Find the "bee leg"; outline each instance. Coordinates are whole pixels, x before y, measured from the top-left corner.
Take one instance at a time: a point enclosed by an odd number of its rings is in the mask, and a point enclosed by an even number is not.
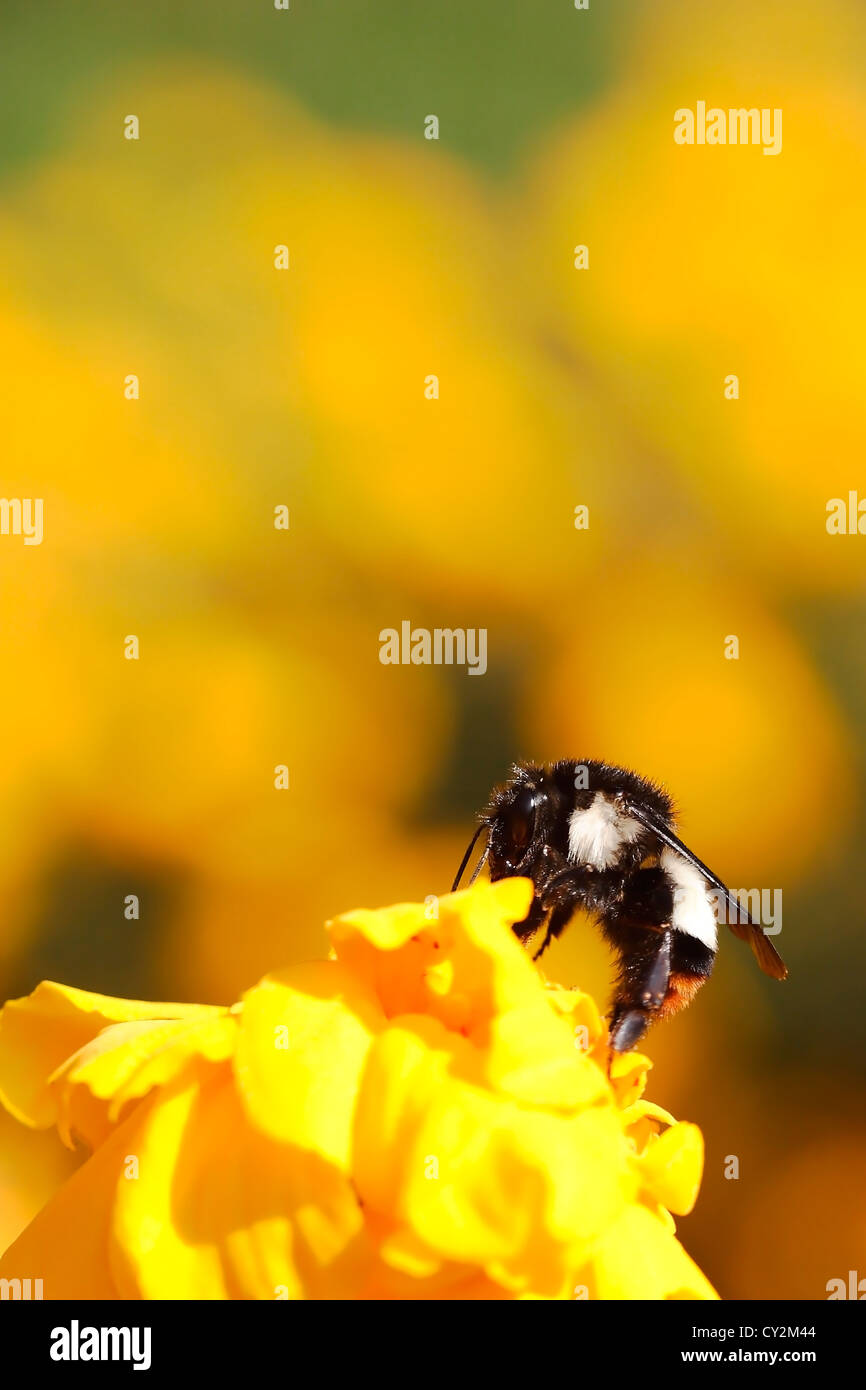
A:
[[[658,933],[652,933],[656,940],[636,958],[632,957],[624,967],[624,974],[611,1019],[610,1042],[614,1051],[625,1051],[636,1045],[666,1001],[671,975],[672,930],[666,928]]]
[[[652,1016],[643,1008],[626,1009],[623,1013],[617,1006],[611,1020],[610,1045],[613,1052],[626,1051],[634,1047],[646,1032],[652,1020]]]
[[[541,902],[536,893],[531,904],[529,911],[524,919],[513,924],[512,929],[514,933],[523,944],[527,944],[529,940],[540,928],[545,918],[545,913]]]
[[[560,936],[578,907],[602,914],[619,901],[622,893],[623,875],[618,871],[597,871],[569,864],[559,852],[545,847],[544,861],[550,872],[537,888],[532,911],[538,908],[547,919],[545,937],[533,959],[538,958],[552,941]]]
[[[549,927],[545,930],[545,934],[540,946],[532,953],[532,960],[537,961],[547,948],[551,940],[551,933],[550,933]]]
[[[537,959],[545,950],[553,937],[563,929],[564,921],[555,932],[550,918],[551,908],[556,908],[562,894],[549,895],[548,886],[552,879],[561,874],[567,866],[563,855],[546,844],[542,849],[534,870],[531,874],[535,884],[535,892],[529,911],[524,919],[514,924],[512,930],[525,945],[547,919],[545,934],[541,945],[533,954],[533,959]]]
[[[537,960],[547,948],[551,941],[557,938],[568,924],[574,912],[577,900],[573,897],[570,901],[561,903],[551,911],[547,921],[545,934],[542,944],[533,955],[533,960]]]
[[[549,876],[539,889],[535,900],[547,918],[545,935],[542,944],[534,954],[533,959],[538,959],[553,939],[557,939],[568,925],[577,907],[587,905],[587,882],[595,883],[594,877],[585,871],[568,864],[556,850],[549,850],[545,855],[545,861],[550,870]]]

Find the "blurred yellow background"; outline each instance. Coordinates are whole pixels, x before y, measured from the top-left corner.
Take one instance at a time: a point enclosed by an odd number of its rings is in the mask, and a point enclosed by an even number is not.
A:
[[[866,1265],[862,882],[866,539],[827,534],[826,502],[866,486],[862,244],[866,210],[865,20],[860,4],[625,2],[578,12],[564,0],[293,5],[289,12],[192,0],[127,12],[104,0],[7,6],[0,63],[0,405],[4,496],[44,498],[44,543],[0,536],[3,761],[0,782],[0,995],[13,998],[46,977],[122,996],[228,1002],[269,968],[324,953],[323,920],[341,910],[446,892],[479,808],[514,758],[597,757],[632,765],[672,790],[685,840],[733,886],[782,889],[788,983],[777,987],[728,934],[713,979],[688,1013],[651,1034],[652,1096],[706,1133],[704,1192],[681,1237],[724,1298],[825,1298],[827,1281]],[[29,1135],[0,1121],[0,1249],[13,1238],[73,1161],[54,1138]],[[680,147],[672,139],[674,111],[697,102],[783,110],[784,150]],[[420,627],[486,627],[488,672],[379,664],[379,632],[407,620]],[[544,961],[549,977],[608,996],[611,966],[593,929],[579,921]],[[740,399],[724,398],[727,374],[739,375]],[[140,897],[139,920],[123,916],[127,894]],[[588,246],[589,269],[575,270],[575,245]],[[273,788],[278,764],[289,767],[289,790]]]

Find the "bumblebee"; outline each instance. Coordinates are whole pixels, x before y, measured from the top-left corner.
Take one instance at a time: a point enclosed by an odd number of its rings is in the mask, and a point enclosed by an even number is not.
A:
[[[712,970],[717,948],[717,904],[726,905],[725,918],[736,936],[748,942],[762,970],[775,979],[786,979],[787,969],[770,940],[722,882],[676,835],[672,799],[662,787],[627,769],[596,761],[562,760],[551,765],[515,764],[507,782],[494,789],[461,863],[452,890],[457,889],[479,835],[487,831],[487,844],[469,882],[473,882],[486,862],[492,880],[521,875],[532,880],[535,892],[527,917],[514,925],[515,934],[527,944],[540,933],[535,959],[563,932],[578,907],[592,914],[619,960],[610,1024],[610,1042],[616,1052],[634,1047],[654,1020],[669,1017],[688,1004]]]

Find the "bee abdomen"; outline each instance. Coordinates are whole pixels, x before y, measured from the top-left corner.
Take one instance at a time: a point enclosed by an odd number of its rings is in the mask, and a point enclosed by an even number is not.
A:
[[[715,958],[715,951],[695,937],[675,931],[673,935],[671,958],[671,970],[664,999],[658,1011],[658,1018],[669,1017],[690,1003],[697,991],[711,973]]]

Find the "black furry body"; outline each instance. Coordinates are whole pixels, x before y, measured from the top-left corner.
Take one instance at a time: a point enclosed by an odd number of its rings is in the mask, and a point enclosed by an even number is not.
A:
[[[655,1018],[667,1016],[685,1004],[711,972],[715,956],[715,921],[710,904],[711,885],[730,897],[722,882],[675,837],[673,803],[664,789],[629,770],[593,760],[564,760],[548,766],[516,764],[508,781],[493,791],[478,828],[488,830],[488,843],[481,862],[488,861],[491,880],[522,875],[531,879],[536,890],[528,916],[513,929],[525,942],[544,929],[537,956],[564,930],[577,908],[591,912],[619,958],[619,970],[611,1018],[611,1044],[617,1051],[633,1046]],[[761,967],[781,979],[785,968],[767,938],[747,917],[736,933],[750,940]],[[471,851],[471,844],[458,873],[456,887]]]

